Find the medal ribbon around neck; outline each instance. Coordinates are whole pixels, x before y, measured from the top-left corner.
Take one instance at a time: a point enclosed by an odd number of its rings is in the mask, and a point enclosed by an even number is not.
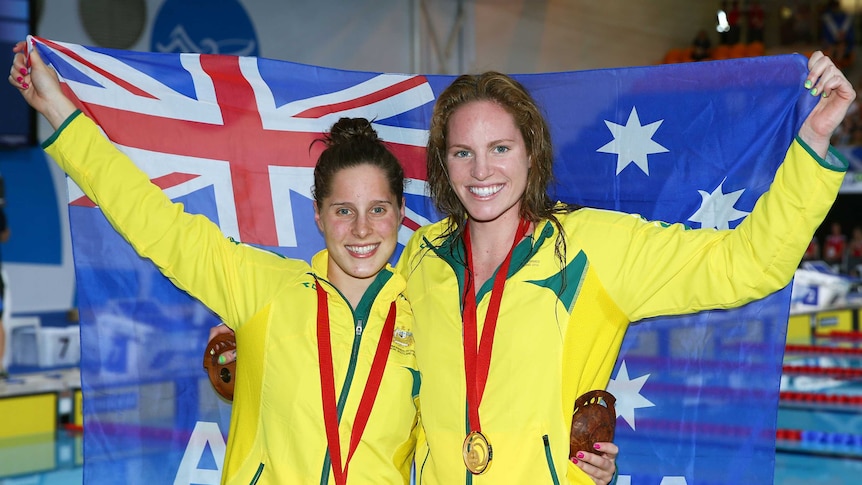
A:
[[[315,280],[318,298],[317,329],[318,351],[324,420],[331,464],[336,485],[346,484],[349,463],[360,442],[361,436],[367,423],[377,395],[384,371],[387,358],[393,337],[396,317],[396,302],[392,302],[382,331],[371,367],[368,379],[361,397],[352,429],[347,457],[342,468],[341,463],[341,452],[338,428],[337,401],[336,401],[327,293],[322,288],[321,281]]]
[[[477,306],[474,286],[472,249],[469,224],[466,227],[463,235],[467,262],[465,270],[465,283],[463,320],[463,340],[467,395],[468,417],[471,431],[482,432],[479,416],[479,408],[488,378],[494,335],[509,266],[515,247],[526,234],[530,224],[527,220],[521,219],[509,252],[499,268],[493,283],[491,297],[482,332],[481,340],[477,350]]]

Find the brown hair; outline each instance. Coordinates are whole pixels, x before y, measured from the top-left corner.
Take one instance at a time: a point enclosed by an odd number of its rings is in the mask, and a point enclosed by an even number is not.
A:
[[[314,169],[314,185],[312,189],[312,196],[320,209],[323,200],[330,195],[333,177],[341,170],[365,164],[380,168],[385,175],[391,191],[396,197],[398,208],[402,204],[404,188],[404,171],[398,160],[385,145],[367,119],[363,118],[341,118],[332,127],[327,135],[321,141],[327,146],[320,155]]]
[[[520,216],[532,222],[552,218],[554,204],[548,194],[548,188],[553,179],[553,155],[549,129],[546,121],[534,99],[520,83],[509,76],[496,72],[488,72],[481,74],[460,76],[439,95],[432,116],[426,158],[428,184],[432,200],[439,211],[450,217],[453,224],[460,224],[467,216],[465,209],[450,184],[446,165],[447,149],[448,121],[459,107],[474,101],[490,101],[499,105],[512,116],[524,139],[530,162],[526,188],[520,202]]]

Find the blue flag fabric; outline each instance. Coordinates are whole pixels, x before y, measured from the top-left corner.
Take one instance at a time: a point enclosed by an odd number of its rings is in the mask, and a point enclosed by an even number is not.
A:
[[[399,236],[402,245],[416,228],[438,218],[425,192],[424,149],[433,101],[454,77],[350,72],[266,59],[190,54],[156,54],[100,49],[39,39],[37,47],[58,71],[67,91],[84,111],[174,200],[185,204],[187,212],[206,214],[233,238],[306,260],[324,245],[315,225],[309,191],[315,152],[308,145],[341,116],[368,117],[403,162],[409,179],[406,220]],[[703,63],[514,76],[532,92],[548,117],[556,150],[555,198],[569,202],[637,213],[647,218],[706,228],[734,228],[752,209],[757,198],[766,191],[789,144],[816,100],[802,88],[807,70],[803,56],[789,55]],[[213,392],[200,365],[210,326],[218,324],[213,314],[174,287],[112,230],[98,209],[70,182],[70,212],[82,329],[85,483],[219,483],[231,407]],[[777,403],[790,295],[789,288],[740,309],[645,321],[630,328],[608,389],[617,396],[620,484],[772,483]]]

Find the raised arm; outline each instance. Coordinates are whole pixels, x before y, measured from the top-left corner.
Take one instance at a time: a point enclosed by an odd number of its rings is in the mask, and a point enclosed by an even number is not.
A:
[[[809,60],[810,72],[803,86],[810,94],[818,97],[818,102],[804,122],[777,172],[769,190],[759,199],[750,215],[733,230],[700,229],[691,231],[678,224],[670,226],[643,221],[636,217],[617,213],[596,214],[594,223],[602,226],[604,238],[583,240],[585,250],[608,291],[632,320],[662,315],[688,313],[709,309],[736,307],[779,290],[789,283],[814,233],[834,203],[848,164],[829,144],[830,138],[842,121],[856,96],[855,89],[830,59],[817,52]]]
[[[266,305],[281,285],[307,272],[307,263],[289,259],[228,239],[216,225],[204,216],[185,213],[183,205],[174,203],[159,188],[101,133],[95,123],[77,110],[71,100],[65,96],[56,73],[43,62],[37,50],[33,50],[27,58],[26,43],[17,43],[9,80],[29,104],[46,118],[57,131],[45,145],[46,151],[91,199],[98,205],[109,222],[134,248],[140,255],[151,260],[161,272],[180,288],[199,300],[234,329]]]

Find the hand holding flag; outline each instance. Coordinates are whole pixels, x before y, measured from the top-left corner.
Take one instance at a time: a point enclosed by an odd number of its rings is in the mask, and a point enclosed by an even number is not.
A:
[[[844,119],[849,108],[856,97],[856,91],[846,78],[841,70],[836,67],[831,60],[820,51],[816,51],[811,56],[808,62],[809,72],[805,85],[813,96],[820,95],[821,99],[812,111],[800,130],[799,135],[804,141],[822,157],[825,157],[831,136]]]
[[[12,84],[17,87],[27,102],[47,119],[53,128],[57,129],[76,109],[74,104],[63,94],[56,71],[49,67],[43,62],[37,49],[28,50],[31,41],[29,37],[28,40],[17,43],[13,50],[15,54],[9,79]]]

